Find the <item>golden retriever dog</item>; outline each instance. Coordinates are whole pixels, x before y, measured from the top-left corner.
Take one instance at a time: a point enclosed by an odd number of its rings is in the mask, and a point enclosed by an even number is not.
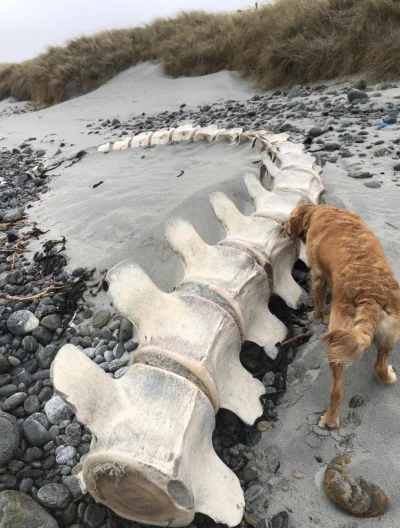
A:
[[[380,242],[358,215],[332,206],[307,204],[297,207],[286,222],[284,226],[293,239],[301,239],[306,245],[311,269],[314,309],[309,318],[314,320],[324,316],[327,287],[332,291],[331,313],[329,319],[329,331],[322,338],[328,345],[328,358],[332,381],[329,409],[319,422],[320,427],[337,427],[343,398],[343,378],[346,367],[362,356],[363,352],[374,342],[378,352],[375,368],[376,375],[379,381],[386,384],[396,383],[396,375],[391,365],[388,364],[388,357],[400,335],[400,288],[390,267]]]

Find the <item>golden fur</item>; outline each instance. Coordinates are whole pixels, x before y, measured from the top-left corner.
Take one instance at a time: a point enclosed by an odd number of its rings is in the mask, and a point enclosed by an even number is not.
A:
[[[327,287],[332,291],[332,303],[329,321],[329,332],[322,337],[328,346],[328,357],[332,378],[331,396],[329,409],[320,422],[320,426],[337,426],[343,397],[342,381],[345,369],[354,360],[360,358],[363,352],[374,342],[379,352],[375,366],[376,377],[382,382],[389,384],[396,382],[396,374],[387,362],[388,356],[400,335],[400,289],[380,243],[358,215],[332,206],[308,204],[300,206],[295,209],[284,226],[293,239],[299,239],[306,243],[307,252],[311,268],[314,302],[314,310],[310,315],[311,320],[324,316]]]

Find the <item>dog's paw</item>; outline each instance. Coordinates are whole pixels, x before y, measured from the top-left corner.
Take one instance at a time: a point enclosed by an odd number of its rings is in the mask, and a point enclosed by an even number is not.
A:
[[[330,319],[330,314],[326,315],[323,319],[323,323],[326,325],[329,325]]]
[[[339,425],[339,419],[335,420],[334,420],[326,414],[322,416],[318,423],[318,426],[323,429],[334,429],[338,427]]]
[[[397,375],[392,365],[388,365],[388,378],[386,382],[386,383],[391,384],[392,384],[396,383],[397,379]]]
[[[315,313],[315,311],[313,311],[308,314],[308,320],[311,321],[317,321],[315,320],[319,319],[320,315]]]

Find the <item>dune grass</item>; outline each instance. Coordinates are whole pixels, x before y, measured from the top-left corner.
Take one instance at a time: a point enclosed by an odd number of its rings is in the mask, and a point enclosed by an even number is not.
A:
[[[36,103],[51,105],[88,92],[100,86],[124,69],[144,61],[162,62],[166,74],[176,77],[205,75],[225,69],[236,70],[248,76],[261,89],[311,82],[356,73],[364,73],[378,80],[400,77],[400,0],[278,0],[273,4],[265,6],[261,9],[228,14],[208,14],[204,12],[187,12],[170,19],[159,19],[143,27],[108,31],[72,40],[62,47],[51,47],[44,53],[30,60],[18,64],[0,65],[0,99],[11,96],[19,100],[30,100]]]

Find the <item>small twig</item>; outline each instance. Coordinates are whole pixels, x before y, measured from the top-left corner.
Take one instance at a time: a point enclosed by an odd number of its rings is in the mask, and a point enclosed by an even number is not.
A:
[[[277,343],[276,347],[281,348],[284,346],[292,343],[300,339],[305,338],[311,337],[314,334],[311,332],[307,332],[305,333],[299,334],[281,343]]]
[[[90,290],[91,295],[95,297],[103,287],[107,274],[108,270],[103,270],[101,274],[101,276],[100,280],[97,285],[97,287],[95,291]]]
[[[41,292],[35,295],[26,297],[25,297],[6,295],[3,297],[7,300],[11,300],[24,301],[33,300],[38,298],[44,295],[50,291],[64,289],[67,287],[65,286],[50,286]]]
[[[177,175],[177,178],[181,177],[185,172],[184,170],[181,170],[179,175]]]
[[[400,230],[400,228],[397,227],[390,223],[386,221],[385,222],[386,224],[392,227],[397,230]]]

